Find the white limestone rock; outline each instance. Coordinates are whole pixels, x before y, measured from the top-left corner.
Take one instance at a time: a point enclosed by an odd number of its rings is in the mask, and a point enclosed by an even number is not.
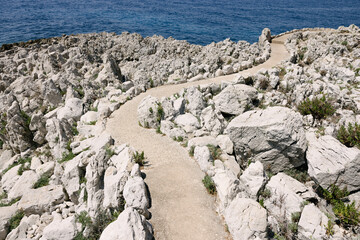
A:
[[[210,151],[209,151],[208,147],[204,146],[196,146],[194,150],[194,157],[198,163],[201,170],[206,173],[210,168],[212,166],[211,159]]]
[[[249,198],[254,199],[256,200],[258,192],[264,185],[266,181],[266,175],[263,166],[260,161],[256,161],[258,162],[252,163],[250,164],[248,168],[246,168],[242,175],[240,177],[240,186],[246,193]]]
[[[205,101],[204,101],[202,93],[194,86],[187,88],[184,98],[187,100],[186,109],[190,111],[189,112],[195,116],[199,116],[201,113],[202,109],[206,108],[205,107]]]
[[[57,111],[57,117],[59,120],[66,119],[68,119],[67,120],[72,118],[77,121],[77,119],[78,121],[83,113],[83,100],[76,98],[69,98],[71,99],[67,99],[65,103],[65,106],[61,108]]]
[[[44,228],[42,240],[66,240],[73,239],[75,236],[77,231],[76,224],[75,216],[67,217],[69,218],[62,219],[60,215],[55,215],[54,219],[49,225]]]
[[[39,175],[34,172],[35,171],[30,170],[23,172],[23,173],[8,193],[8,198],[11,199],[15,199],[22,196],[26,193],[30,191],[29,190],[33,188],[33,186],[39,178]]]
[[[245,198],[235,198],[227,208],[225,212],[225,220],[227,224],[229,230],[234,240],[262,239],[265,239],[266,234],[267,220],[267,214],[265,208],[261,207],[259,203],[254,200]]]
[[[238,115],[244,112],[247,107],[252,106],[252,102],[257,99],[257,90],[253,87],[242,84],[238,84],[234,85],[229,85],[224,89],[220,93],[214,97],[215,108],[219,110],[220,112],[233,115]]]
[[[149,95],[150,96],[145,97],[140,103],[138,107],[137,112],[138,119],[140,124],[145,127],[156,128],[159,124],[157,117],[158,108],[160,103],[158,99]]]
[[[104,197],[103,204],[104,208],[115,208],[119,206],[121,198],[122,193],[124,189],[125,184],[128,178],[128,174],[127,171],[120,171],[116,168],[112,166],[111,166],[106,169],[105,173],[104,182]]]
[[[328,220],[329,220],[327,216],[323,213],[313,204],[310,204],[305,206],[301,214],[301,217],[298,224],[298,235],[299,239],[304,239],[308,240],[315,239],[325,239],[327,235],[326,236],[326,231],[325,226],[327,226]]]
[[[1,207],[0,216],[0,239],[5,239],[8,233],[8,224],[11,217],[16,214],[17,209],[16,205],[12,205],[12,206],[5,207]]]
[[[224,122],[224,118],[219,111],[214,110],[211,106],[208,107],[202,110],[200,120],[201,118],[201,126],[202,124],[204,130],[208,131],[211,135],[216,136],[220,134],[223,130],[225,127]]]
[[[233,152],[234,145],[232,141],[231,140],[228,135],[218,135],[216,138],[217,143],[219,147],[220,147],[222,151],[226,152],[228,154],[232,154]]]
[[[265,169],[268,169],[275,173],[291,168],[300,166],[305,163],[304,154],[307,146],[303,124],[301,115],[293,110],[283,107],[270,107],[264,110],[256,110],[243,113],[231,121],[226,129],[225,133],[228,134],[234,145],[235,153],[240,164],[245,167],[249,158],[254,162],[259,160],[263,164]]]
[[[309,169],[308,170],[309,175],[315,179],[323,188],[328,188],[330,185],[335,184],[342,189],[346,186],[348,191],[355,191],[360,189],[360,150],[356,148],[348,148],[331,136],[327,135],[316,138],[315,133],[307,133],[307,137],[309,145],[306,155]]]
[[[149,201],[148,194],[145,183],[141,176],[137,174],[132,174],[132,176],[128,178],[128,179],[124,187],[123,195],[126,202],[126,207],[131,207],[137,210],[141,214],[148,218],[150,217],[150,214],[148,210],[149,206]],[[132,173],[136,173],[137,172],[133,170],[139,167],[137,163],[136,165],[134,165]]]
[[[119,215],[118,219],[107,226],[104,230],[101,235],[100,240],[151,240],[153,237],[153,232],[151,224],[133,208],[132,207],[128,207]]]
[[[193,115],[190,113],[187,113],[180,115],[175,118],[175,123],[180,126],[188,133],[189,133],[193,132],[201,127],[199,120]]]
[[[188,146],[189,150],[192,146],[198,146],[200,147],[210,145],[217,146],[217,142],[215,138],[216,137],[208,136],[204,136],[202,137],[197,137],[191,138],[188,142]]]

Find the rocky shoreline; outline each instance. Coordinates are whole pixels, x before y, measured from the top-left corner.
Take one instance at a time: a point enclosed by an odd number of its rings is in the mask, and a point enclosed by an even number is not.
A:
[[[153,230],[149,222],[151,202],[141,171],[146,155],[126,144],[117,145],[109,134],[104,131],[108,117],[123,104],[147,89],[162,85],[189,82],[235,73],[266,61],[271,55],[270,42],[272,38],[269,29],[264,29],[258,43],[224,41],[206,46],[192,45],[186,42],[158,36],[144,38],[138,34],[125,33],[118,35],[108,33],[75,35],[3,46],[0,50],[0,239],[153,239]],[[144,98],[138,109],[139,122],[143,127],[154,128],[185,145],[216,188],[220,214],[224,217],[233,239],[312,239],[355,239],[359,233],[360,173],[360,149],[339,137],[343,128],[360,122],[359,70],[360,66],[360,31],[355,25],[330,31],[309,29],[293,32],[285,43],[292,57],[271,70],[262,70],[252,76],[235,75],[233,81],[187,88],[169,98],[157,99],[153,97]],[[316,110],[308,110],[314,99],[320,100]],[[320,108],[328,103],[332,106],[331,112]],[[316,114],[319,109],[325,114]],[[256,213],[256,219],[250,217]]]

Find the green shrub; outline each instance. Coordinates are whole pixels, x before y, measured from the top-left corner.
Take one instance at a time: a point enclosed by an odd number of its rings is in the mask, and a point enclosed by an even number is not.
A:
[[[205,176],[202,181],[205,187],[210,194],[214,195],[216,192],[216,188],[215,184],[209,175],[205,175]]]
[[[24,211],[20,210],[19,210],[15,213],[16,214],[12,216],[9,221],[9,225],[8,229],[10,233],[13,229],[14,229],[18,227],[22,219],[25,215]]]
[[[208,144],[207,146],[210,152],[211,156],[213,160],[218,159],[220,159],[221,151],[221,149],[213,145]]]
[[[300,182],[304,183],[311,180],[310,176],[308,175],[307,171],[301,171],[297,169],[288,169],[290,170],[285,170],[284,173],[293,178],[299,181]]]
[[[163,118],[165,113],[164,114],[164,110],[161,104],[159,102],[157,109],[157,122],[158,122],[160,123]]]
[[[351,123],[349,123],[347,128],[344,127],[346,126],[341,126],[338,132],[338,133],[337,137],[339,141],[348,147],[351,147],[356,146],[360,148],[360,124],[355,123],[353,126]]]
[[[184,140],[182,136],[177,136],[179,137],[174,137],[173,140],[175,141],[182,142]]]
[[[357,226],[360,222],[360,213],[356,207],[355,205],[355,201],[350,204],[345,204],[344,202],[340,201],[333,206],[333,208],[334,214],[338,217],[342,225],[346,226],[349,225]]]
[[[33,186],[34,190],[35,189],[45,186],[49,185],[50,175],[49,173],[45,173],[43,174],[42,174],[40,178],[38,180]]]
[[[312,101],[308,98],[299,104],[298,107],[299,112],[303,115],[307,115],[310,114],[312,115],[314,119],[323,119],[334,114],[335,110],[331,103],[324,96],[320,98],[315,97]]]
[[[106,146],[105,150],[106,154],[108,157],[109,158],[111,158],[114,154],[115,156],[115,151],[114,150],[109,147],[111,146]]]
[[[334,184],[332,184],[329,188],[328,190],[324,189],[323,188],[321,194],[325,200],[329,203],[334,204],[340,201],[341,201],[341,199],[349,195],[349,193],[345,187],[342,191],[338,186],[337,186]]]
[[[10,206],[14,204],[19,201],[20,201],[21,197],[20,197],[13,199],[10,201],[6,203],[0,203],[0,207],[5,207]],[[7,193],[6,196],[7,198]]]
[[[76,155],[71,151],[67,152],[69,153],[65,152],[62,154],[62,159],[59,159],[58,162],[61,163],[72,160]]]
[[[334,228],[333,230],[334,224],[331,220],[328,220],[327,225],[324,226],[326,230],[326,235],[328,236],[332,236],[334,233]]]
[[[191,146],[189,152],[189,154],[192,158],[194,155],[195,146]]]
[[[138,165],[143,166],[144,164],[144,159],[145,159],[144,155],[144,151],[143,150],[140,154],[137,150],[133,155],[133,156],[135,163],[140,164]]]
[[[156,130],[156,133],[161,134],[162,134],[161,129],[161,127],[159,125]]]

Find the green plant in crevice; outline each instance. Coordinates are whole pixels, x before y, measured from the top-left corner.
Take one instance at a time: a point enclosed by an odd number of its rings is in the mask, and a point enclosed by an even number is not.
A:
[[[210,152],[210,154],[213,160],[220,159],[220,157],[221,153],[222,153],[220,148],[210,144],[207,145],[207,146]]]
[[[329,219],[326,225],[324,225],[326,231],[326,235],[328,236],[332,236],[334,233],[334,223],[330,220]]]
[[[349,123],[347,129],[343,124],[340,128],[337,135],[338,140],[346,146],[348,147],[352,147],[357,146],[359,149],[360,147],[360,124],[354,123],[354,125],[350,123]]]
[[[319,119],[317,120],[323,119],[329,116],[331,116],[335,113],[335,109],[329,100],[326,99],[325,96],[323,96],[320,98],[315,97],[315,98],[311,100],[308,98],[299,104],[297,108],[302,115],[307,115],[311,114],[312,115],[314,119]]]
[[[45,173],[43,174],[42,174],[35,184],[33,186],[34,189],[41,188],[41,187],[49,185],[49,183],[51,175],[49,173]]]
[[[209,175],[205,175],[205,176],[202,181],[204,185],[208,192],[209,193],[213,195],[216,194],[217,190],[216,192],[216,187],[214,182]]]
[[[10,232],[19,226],[22,219],[25,215],[24,211],[23,210],[19,210],[9,219],[8,232]]]
[[[157,113],[156,118],[157,116],[157,122],[160,123],[164,116],[165,115],[164,110],[161,104],[162,103],[158,103],[157,109]]]
[[[189,152],[189,154],[192,158],[194,156],[195,146],[191,146]]]
[[[135,163],[139,164],[140,166],[144,166],[144,161],[145,157],[144,155],[144,151],[143,151],[140,153],[137,151],[136,150],[134,154],[133,152],[133,156]]]

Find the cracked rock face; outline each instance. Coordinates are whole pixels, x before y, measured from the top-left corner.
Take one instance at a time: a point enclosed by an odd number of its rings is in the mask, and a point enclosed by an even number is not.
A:
[[[262,162],[266,170],[270,170],[275,173],[281,171],[295,167],[299,167],[305,163],[304,154],[307,147],[303,126],[302,119],[299,113],[284,107],[270,107],[264,110],[257,110],[245,112],[234,119],[230,122],[226,130],[230,138],[234,144],[234,150],[240,165],[246,164],[249,159]]]

